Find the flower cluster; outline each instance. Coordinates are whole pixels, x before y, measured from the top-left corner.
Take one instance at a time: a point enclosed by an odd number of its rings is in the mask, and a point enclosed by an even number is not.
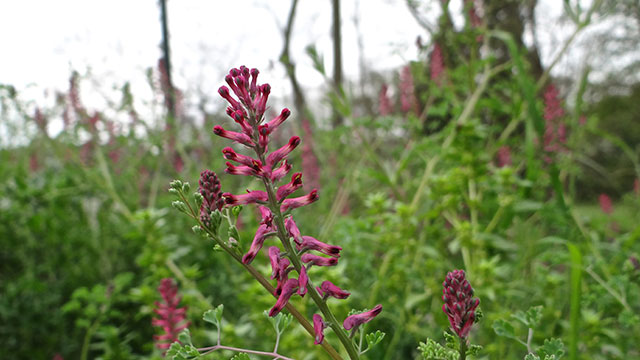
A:
[[[203,199],[200,209],[200,219],[203,224],[208,227],[211,225],[211,220],[210,216],[212,211],[221,210],[224,204],[224,200],[222,197],[220,181],[214,171],[208,170],[203,170],[200,175],[198,192],[202,195]]]
[[[441,85],[443,76],[445,69],[444,59],[442,50],[441,46],[437,43],[435,43],[431,54],[429,63],[430,69],[430,76],[431,80],[435,82],[437,85]]]
[[[277,282],[276,293],[278,300],[269,312],[269,316],[275,316],[285,307],[291,297],[297,294],[303,298],[308,291],[316,291],[309,281],[308,270],[313,266],[336,266],[340,257],[341,247],[324,243],[310,236],[302,235],[290,213],[294,209],[311,204],[318,199],[317,188],[305,195],[297,197],[289,197],[302,187],[302,173],[294,173],[286,184],[277,185],[290,171],[292,167],[287,160],[288,155],[301,144],[299,136],[292,136],[286,145],[269,152],[270,137],[292,113],[286,107],[275,118],[265,122],[264,115],[271,88],[268,84],[259,85],[256,80],[260,71],[242,66],[231,69],[225,80],[228,86],[221,86],[218,92],[229,104],[226,112],[230,118],[240,126],[241,132],[229,131],[218,125],[213,128],[214,134],[229,139],[250,149],[255,153],[255,157],[240,154],[230,147],[222,149],[223,157],[228,160],[225,172],[230,174],[257,177],[265,186],[265,190],[248,190],[243,194],[222,193],[222,197],[228,206],[244,204],[257,204],[261,216],[261,220],[249,250],[242,258],[243,264],[250,264],[260,252],[266,240],[272,236],[279,236],[285,251],[276,246],[269,247],[267,252],[271,265],[271,278]],[[325,297],[331,296],[340,299],[346,298],[350,294],[327,281],[316,290]],[[345,327],[354,327],[373,318],[381,309],[381,305],[374,313],[346,318]],[[322,343],[324,337],[323,330],[327,326],[320,315],[316,314],[313,318],[316,335],[316,344]],[[297,272],[297,277],[289,277],[293,271]]]
[[[466,339],[474,322],[476,316],[475,311],[481,301],[477,298],[473,298],[473,289],[465,277],[465,272],[462,270],[455,270],[448,273],[443,284],[443,302],[444,300],[443,311],[447,314],[452,330],[462,339]]]
[[[189,326],[189,322],[184,322],[186,309],[185,307],[179,308],[178,306],[182,298],[178,294],[178,289],[171,278],[163,278],[158,290],[162,297],[163,302],[155,302],[156,307],[154,311],[161,318],[153,318],[151,325],[161,327],[164,332],[162,335],[153,335],[156,342],[156,347],[160,349],[168,349],[174,341],[178,341],[178,336],[181,331]]]
[[[550,155],[545,155],[545,161],[548,163],[552,162],[550,154],[565,150],[566,138],[566,126],[561,120],[565,113],[561,102],[557,88],[552,84],[545,89],[543,96],[545,105],[544,112],[545,125],[544,142],[544,151]]]

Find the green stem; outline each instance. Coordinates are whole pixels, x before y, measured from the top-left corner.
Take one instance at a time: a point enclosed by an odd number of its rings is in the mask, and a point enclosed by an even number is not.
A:
[[[297,272],[300,273],[303,264],[289,241],[289,237],[286,233],[284,221],[280,208],[277,202],[276,194],[272,181],[267,178],[263,178],[263,182],[267,191],[269,201],[268,205],[274,216],[274,220],[277,230],[277,234],[292,264]],[[307,286],[309,294],[324,316],[325,319],[338,337],[352,360],[359,359],[359,354],[352,341],[320,295],[319,295],[310,281]],[[259,154],[260,159],[264,164],[266,162],[263,154]]]
[[[466,359],[467,343],[466,339],[460,339],[460,346],[459,353],[460,355],[459,360],[464,360]]]

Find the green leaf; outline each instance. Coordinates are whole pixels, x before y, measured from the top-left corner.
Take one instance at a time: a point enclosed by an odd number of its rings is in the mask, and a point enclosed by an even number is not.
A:
[[[530,353],[525,356],[524,360],[540,360],[540,357],[534,354]]]
[[[178,336],[178,340],[184,345],[192,345],[191,337],[190,332],[188,328],[187,328],[183,330],[182,330]]]
[[[214,309],[207,310],[203,315],[203,320],[210,323],[215,325],[216,327],[220,328],[224,306],[225,305],[221,304]]]
[[[385,333],[380,331],[381,330],[378,330],[374,333],[370,333],[365,335],[366,340],[368,344],[367,350],[368,349],[369,349],[381,342],[385,336]]]
[[[418,349],[421,353],[423,360],[458,360],[460,354],[455,350],[450,349],[444,347],[428,337],[426,343],[420,343]]]
[[[546,356],[553,356],[554,359],[558,360],[564,355],[565,351],[564,345],[561,339],[552,338],[550,339],[545,339],[544,344],[537,349],[538,354],[544,355],[546,360]]]
[[[543,306],[533,306],[526,312],[518,311],[511,316],[518,320],[522,323],[529,328],[535,328],[540,321],[542,317],[542,312]]]
[[[514,328],[511,324],[504,320],[500,319],[493,322],[492,326],[495,332],[498,336],[506,337],[507,338],[516,339]]]

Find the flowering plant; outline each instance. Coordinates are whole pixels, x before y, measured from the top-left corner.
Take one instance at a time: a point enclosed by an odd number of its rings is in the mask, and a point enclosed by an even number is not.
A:
[[[243,194],[222,193],[219,179],[213,171],[206,170],[201,173],[198,192],[194,195],[198,210],[194,210],[185,195],[189,190],[189,184],[178,181],[171,182],[171,191],[181,198],[172,205],[198,222],[194,230],[214,240],[219,247],[231,255],[249,271],[277,300],[268,313],[271,317],[276,316],[286,307],[294,317],[334,359],[342,359],[336,350],[324,341],[324,330],[331,327],[351,359],[355,359],[382,340],[385,334],[378,332],[367,336],[368,347],[364,349],[353,341],[355,333],[363,330],[361,325],[370,321],[382,311],[382,305],[376,305],[372,310],[351,314],[341,324],[327,305],[327,298],[346,299],[350,294],[327,280],[315,287],[308,273],[312,267],[336,266],[340,258],[341,247],[322,242],[311,236],[302,234],[292,215],[293,210],[306,206],[318,200],[318,192],[315,188],[305,195],[290,197],[302,187],[302,173],[294,173],[288,183],[278,185],[293,168],[286,158],[301,142],[300,136],[292,136],[286,145],[271,151],[271,136],[292,113],[285,108],[272,120],[265,122],[264,116],[271,88],[269,84],[258,85],[257,80],[259,71],[242,66],[231,70],[225,79],[228,86],[221,86],[218,92],[229,103],[226,112],[241,128],[241,132],[229,131],[218,125],[213,128],[214,134],[233,141],[252,151],[252,156],[242,154],[230,147],[225,147],[222,151],[224,158],[228,160],[225,171],[230,174],[259,178],[264,190],[248,190]],[[223,216],[231,222],[230,207],[255,203],[262,219],[247,253],[241,253],[238,234],[234,224],[229,227],[230,238],[226,241],[218,234]],[[267,240],[276,237],[280,246],[270,246],[267,251],[272,270],[271,279],[276,281],[275,289],[251,264],[258,256]],[[320,311],[313,316],[313,325],[288,302],[295,294],[304,297],[307,293]],[[298,273],[296,277],[290,277],[292,272]]]

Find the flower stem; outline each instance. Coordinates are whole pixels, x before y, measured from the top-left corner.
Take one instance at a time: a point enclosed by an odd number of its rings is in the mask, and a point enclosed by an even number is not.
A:
[[[300,273],[302,266],[302,262],[292,247],[288,237],[286,233],[284,221],[280,208],[277,202],[275,189],[271,180],[267,178],[263,178],[263,182],[267,191],[269,201],[268,205],[273,214],[277,229],[277,234],[281,241],[296,271]],[[314,287],[310,281],[307,286],[309,294],[318,307],[346,350],[352,360],[359,359],[359,354],[352,341],[333,314]],[[259,154],[261,162],[265,163],[264,154]]]
[[[462,339],[461,337],[460,342],[460,346],[459,353],[460,355],[459,360],[464,360],[466,359],[467,343],[466,339]]]

